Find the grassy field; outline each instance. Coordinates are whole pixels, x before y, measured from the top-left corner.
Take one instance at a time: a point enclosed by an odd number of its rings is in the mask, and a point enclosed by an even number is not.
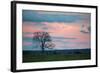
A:
[[[71,60],[83,60],[90,59],[91,58],[89,53],[87,54],[68,54],[70,55],[64,54],[23,54],[23,60],[24,64],[26,62],[38,62],[51,61],[58,61]]]

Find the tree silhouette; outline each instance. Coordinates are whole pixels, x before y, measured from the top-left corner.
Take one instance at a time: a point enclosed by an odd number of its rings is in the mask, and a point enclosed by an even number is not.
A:
[[[52,42],[51,38],[48,32],[34,32],[33,35],[34,35],[33,38],[34,41],[38,42],[38,45],[41,47],[42,51],[43,53],[45,49],[45,48],[52,49],[56,46],[52,43]]]

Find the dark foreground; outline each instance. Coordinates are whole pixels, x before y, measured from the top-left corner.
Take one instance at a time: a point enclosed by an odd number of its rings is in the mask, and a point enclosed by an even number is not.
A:
[[[23,51],[23,61],[24,63],[31,62],[38,62],[51,61],[62,61],[67,60],[65,61],[70,60],[82,60],[91,59],[91,56],[90,49],[78,49],[74,50],[63,50],[49,51],[45,51],[44,53],[40,51]]]

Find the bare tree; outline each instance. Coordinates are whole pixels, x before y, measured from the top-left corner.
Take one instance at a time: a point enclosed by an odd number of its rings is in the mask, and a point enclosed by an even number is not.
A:
[[[42,51],[43,53],[45,49],[46,48],[51,49],[56,46],[52,43],[52,42],[51,38],[48,32],[34,32],[33,35],[34,35],[33,38],[34,41],[38,42],[38,45],[41,47]]]

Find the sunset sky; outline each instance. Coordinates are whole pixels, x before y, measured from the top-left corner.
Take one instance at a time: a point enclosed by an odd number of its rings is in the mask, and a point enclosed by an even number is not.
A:
[[[89,31],[90,24],[91,20],[90,22],[91,15],[88,13],[83,13],[67,12],[57,12],[45,11],[41,11],[27,10],[23,10],[22,17],[22,24],[23,30],[22,28],[23,38],[23,50],[40,50],[41,48],[37,45],[33,39],[32,39],[34,35],[33,34],[34,32],[43,31],[48,32],[50,35],[52,39],[52,41],[55,45],[55,48],[54,49],[62,50],[65,49],[81,49],[90,48],[90,29]]]

